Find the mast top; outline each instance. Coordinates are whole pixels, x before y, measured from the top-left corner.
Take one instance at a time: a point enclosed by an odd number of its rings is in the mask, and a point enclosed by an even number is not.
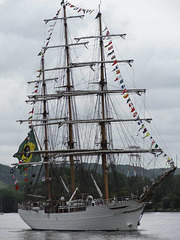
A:
[[[64,0],[62,0],[61,3],[61,5],[65,5],[65,4]]]
[[[102,0],[100,0],[99,7],[99,14],[101,12],[100,9],[102,2]]]

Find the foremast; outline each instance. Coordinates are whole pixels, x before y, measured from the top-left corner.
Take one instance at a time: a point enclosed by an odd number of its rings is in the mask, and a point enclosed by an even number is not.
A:
[[[100,44],[100,59],[102,63],[100,65],[100,79],[99,83],[101,91],[103,91],[106,89],[107,85],[107,83],[105,79],[105,70],[103,61],[104,61],[103,41],[102,32],[102,15],[100,11],[100,6],[99,8],[99,12],[97,16],[99,20],[99,26]],[[107,201],[109,198],[108,178],[107,171],[107,157],[106,153],[102,153],[102,168],[104,180],[104,199]],[[106,128],[106,124],[105,122],[101,122],[100,124],[101,130],[101,135],[102,139],[101,140],[101,144],[102,150],[107,150],[107,145]],[[102,115],[102,120],[105,120],[106,118],[105,104],[106,94],[102,93],[101,96],[101,103],[102,109],[101,107]]]
[[[68,39],[67,28],[66,11],[66,6],[64,3],[63,7],[64,19],[64,27],[65,41],[66,57],[67,75],[67,84],[66,89],[67,87],[67,92],[70,92],[72,87],[71,85],[70,72],[70,67],[69,69],[70,63],[69,52]],[[75,190],[75,179],[74,162],[74,158],[72,154],[70,157],[69,155],[70,163],[71,183],[71,192],[72,194]],[[74,149],[73,132],[73,127],[72,123],[70,123],[68,124],[69,138],[68,143],[69,149]],[[70,96],[67,97],[68,101],[69,119],[70,122],[72,119],[72,97]]]
[[[46,188],[47,200],[49,201],[51,200],[50,183],[49,172],[48,155],[47,151],[44,155],[44,162],[48,164],[45,164],[46,183],[47,189]],[[46,83],[45,79],[44,64],[44,54],[42,54],[41,62],[42,66],[42,78],[43,84],[42,82],[43,90],[43,94],[45,97],[46,93]],[[44,124],[44,140],[45,150],[48,151],[48,139],[47,126],[48,125]],[[47,119],[47,102],[45,98],[43,101],[43,119]],[[46,121],[45,122],[46,124]]]
[[[45,149],[44,156],[45,169],[46,181],[46,192],[47,200],[50,201],[51,199],[50,181],[49,164],[49,160],[48,137],[47,122],[46,120],[48,115],[47,108],[47,102],[46,98],[44,98],[43,103],[43,109],[44,129],[44,145]],[[67,28],[66,7],[67,6],[63,5],[64,21],[64,33],[65,39],[66,59],[66,66],[68,67],[70,64],[68,40]],[[41,61],[42,82],[43,92],[43,96],[46,96],[47,92],[46,85],[45,70],[44,65],[44,54],[42,54]],[[70,157],[69,155],[70,161],[71,181],[71,192],[73,193],[75,189],[75,183],[74,164],[73,155],[71,155]],[[68,128],[69,134],[69,139],[68,144],[70,149],[73,149],[74,147],[73,134],[73,130],[72,123],[69,123],[69,130]],[[68,101],[69,119],[69,121],[72,121],[72,98],[73,97],[69,96],[67,97]],[[71,68],[67,68],[67,84],[66,89],[67,87],[67,92],[70,92],[71,90],[70,69]]]

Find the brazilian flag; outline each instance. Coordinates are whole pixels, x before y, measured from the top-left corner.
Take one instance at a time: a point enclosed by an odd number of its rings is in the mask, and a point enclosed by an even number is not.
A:
[[[37,162],[41,160],[40,155],[41,154],[35,153],[31,153],[29,152],[38,150],[38,148],[37,143],[35,138],[33,129],[31,129],[31,130],[28,134],[27,138],[23,141],[19,147],[18,152],[13,155],[13,157],[18,158],[20,162],[25,163],[33,162]]]

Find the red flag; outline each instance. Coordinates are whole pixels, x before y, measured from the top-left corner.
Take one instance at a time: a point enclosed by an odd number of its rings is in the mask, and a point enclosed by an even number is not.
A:
[[[17,184],[15,187],[16,191],[20,190],[19,189],[19,186]]]
[[[129,107],[132,107],[133,105],[132,101],[130,104],[129,102]],[[130,100],[127,102],[128,103]]]
[[[125,94],[127,91],[127,89],[125,88],[122,94]]]
[[[154,139],[151,144],[151,149],[152,147],[155,143]]]
[[[135,110],[134,106],[133,108],[132,106],[131,112],[134,112]]]
[[[112,66],[116,64],[117,62],[117,60],[115,60],[113,64],[112,65]]]
[[[137,116],[137,112],[134,112],[133,117],[136,117]]]
[[[104,47],[107,47],[112,44],[112,41],[111,41]]]
[[[108,46],[108,50],[109,52],[112,48],[113,50],[113,46],[112,44],[109,48]]]
[[[29,113],[30,115],[30,113],[34,113],[34,109],[32,109]]]
[[[107,37],[110,33],[111,32],[107,31],[106,35]]]

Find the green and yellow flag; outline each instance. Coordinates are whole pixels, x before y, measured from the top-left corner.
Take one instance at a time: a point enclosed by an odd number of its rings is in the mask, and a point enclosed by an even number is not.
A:
[[[27,138],[23,141],[19,147],[18,152],[13,155],[13,157],[18,158],[22,163],[31,162],[37,162],[41,160],[40,158],[40,154],[36,153],[31,153],[29,152],[38,150],[38,148],[37,143],[35,138],[33,129],[31,129],[31,130],[28,134]]]

